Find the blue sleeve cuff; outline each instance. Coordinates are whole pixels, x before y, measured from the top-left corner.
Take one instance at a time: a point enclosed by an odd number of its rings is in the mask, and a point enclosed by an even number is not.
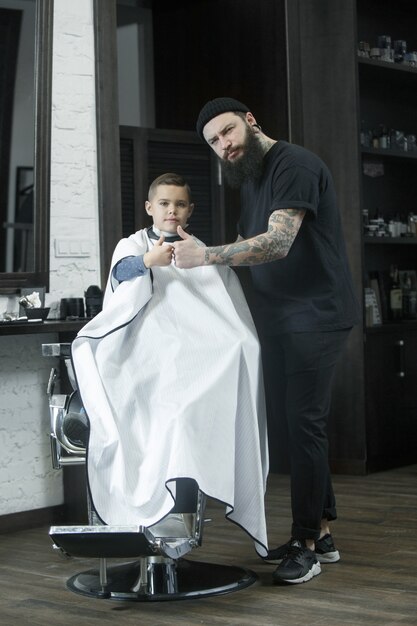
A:
[[[138,256],[133,256],[127,257],[119,261],[116,265],[113,270],[113,277],[120,283],[124,281],[132,279],[136,277],[144,275],[148,270],[144,264],[143,255]]]

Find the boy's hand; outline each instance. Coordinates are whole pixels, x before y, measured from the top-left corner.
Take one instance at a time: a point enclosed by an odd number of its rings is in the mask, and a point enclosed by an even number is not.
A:
[[[181,237],[183,241],[177,241],[173,243],[174,251],[174,261],[176,266],[180,268],[191,268],[203,265],[205,264],[205,246],[199,245],[193,237],[185,232],[179,225],[176,230]]]
[[[164,235],[162,235],[150,251],[146,252],[143,258],[144,263],[147,268],[150,268],[154,266],[166,266],[170,265],[172,261],[173,249],[172,245],[163,245],[165,239]]]

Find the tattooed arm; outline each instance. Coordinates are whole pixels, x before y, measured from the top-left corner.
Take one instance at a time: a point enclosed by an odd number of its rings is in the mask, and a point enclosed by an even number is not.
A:
[[[261,264],[283,258],[287,255],[298,232],[305,214],[305,210],[291,209],[281,209],[273,212],[270,217],[267,231],[249,239],[238,238],[237,242],[220,246],[204,247],[198,246],[193,242],[187,240],[174,243],[175,253],[175,264],[181,268],[189,268],[201,265],[218,264],[232,266],[239,266]]]

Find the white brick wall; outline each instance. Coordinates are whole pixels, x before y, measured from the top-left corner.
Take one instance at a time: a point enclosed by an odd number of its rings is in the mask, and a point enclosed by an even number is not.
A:
[[[99,284],[99,254],[96,143],[95,85],[93,15],[92,0],[55,0],[52,114],[51,197],[51,208],[50,299],[65,297],[82,297],[87,287],[92,284]],[[88,239],[90,256],[81,258],[55,258],[54,241],[59,238]]]
[[[0,395],[1,399],[0,420],[0,514],[5,514],[51,506],[59,504],[63,501],[61,472],[52,470],[48,435],[49,413],[46,391],[46,386],[54,358],[40,358],[42,342],[52,341],[56,340],[54,335],[7,336],[0,339]]]
[[[92,0],[54,0],[54,49],[52,103],[51,221],[50,292],[47,296],[47,303],[65,297],[81,297],[88,286],[99,283],[99,251],[97,195],[96,138],[94,68],[94,45]],[[62,504],[63,498],[61,471],[51,470],[49,443],[47,435],[49,417],[46,390],[51,364],[57,361],[41,357],[41,343],[55,341],[54,335],[24,335],[0,337],[0,515]],[[90,256],[82,258],[56,258],[54,252],[54,239],[67,238],[89,240]],[[0,305],[4,309],[8,299],[2,297]]]

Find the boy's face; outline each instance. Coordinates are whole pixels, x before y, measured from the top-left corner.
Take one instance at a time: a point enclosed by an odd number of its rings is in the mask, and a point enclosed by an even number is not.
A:
[[[190,202],[186,187],[181,187],[173,185],[159,185],[150,200],[145,202],[145,208],[148,214],[152,216],[154,225],[159,230],[171,233],[177,233],[177,226],[185,227],[194,207]]]

